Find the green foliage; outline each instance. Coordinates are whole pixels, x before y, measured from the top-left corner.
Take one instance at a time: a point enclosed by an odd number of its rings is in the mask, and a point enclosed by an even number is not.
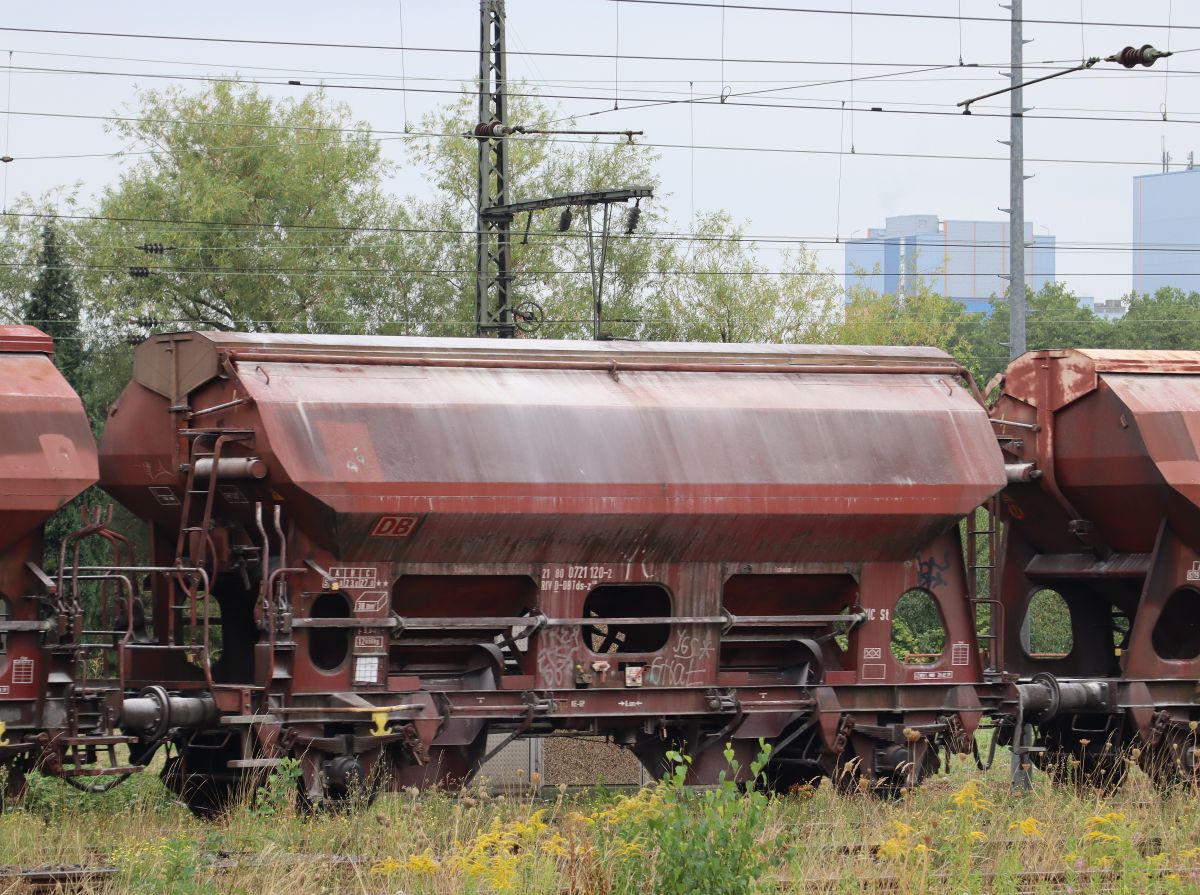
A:
[[[54,225],[47,223],[42,227],[40,252],[37,263],[38,274],[25,309],[25,322],[39,328],[53,339],[55,344],[55,364],[74,389],[79,393],[85,390],[82,341],[80,331],[80,304],[74,286],[71,270],[58,245],[57,231]]]
[[[356,330],[364,309],[384,304],[389,295],[397,260],[394,235],[383,231],[406,223],[397,201],[382,188],[391,168],[366,124],[352,120],[349,109],[314,91],[298,99],[276,100],[249,85],[221,82],[195,94],[178,89],[142,92],[135,114],[118,120],[112,127],[132,150],[153,152],[124,171],[118,183],[102,192],[96,212],[110,220],[86,222],[79,227],[81,241],[89,247],[88,291],[104,320],[122,335],[140,335],[148,329],[194,327],[267,332]],[[156,242],[171,247],[165,256],[142,255],[135,246]],[[151,277],[132,279],[125,273],[130,264],[152,267]],[[226,226],[181,226],[171,221],[218,221]]]
[[[943,621],[933,597],[921,590],[911,590],[901,596],[893,611],[891,649],[896,658],[903,661],[908,657],[910,662],[934,661],[917,657],[941,655],[945,644],[945,630]]]
[[[972,372],[981,386],[1006,368],[1009,361],[1010,310],[1006,298],[993,296],[991,314],[967,312],[963,305],[934,291],[928,282],[910,277],[905,295],[879,295],[863,288],[849,293],[844,322],[834,333],[841,344],[902,345],[931,345],[947,351]],[[1148,350],[1200,348],[1200,294],[1165,288],[1152,295],[1132,295],[1126,299],[1127,314],[1115,322],[1097,316],[1089,307],[1079,305],[1078,297],[1062,283],[1053,283],[1027,295],[1027,349],[1086,347]]]
[[[654,845],[655,892],[659,895],[693,895],[699,891],[712,895],[743,895],[756,891],[771,865],[771,849],[760,842],[769,798],[755,787],[761,782],[772,747],[759,739],[760,753],[750,766],[750,780],[744,792],[736,782],[740,767],[730,743],[723,752],[730,772],[721,772],[717,785],[700,791],[684,785],[692,759],[675,751],[667,753],[673,769],[661,783],[662,811],[649,815],[644,822],[648,841]]]
[[[265,783],[255,791],[253,801],[248,807],[249,814],[259,817],[268,817],[289,816],[295,814],[299,784],[303,773],[299,760],[285,757],[272,771]]]
[[[843,323],[836,335],[836,341],[843,344],[922,346],[942,348],[970,369],[976,366],[985,314],[967,311],[963,304],[936,291],[926,281],[911,278],[908,291],[902,296],[891,294],[879,295],[867,290],[855,289],[849,294]]]
[[[57,823],[78,815],[104,815],[150,811],[168,811],[185,815],[187,810],[173,804],[169,793],[154,774],[135,774],[129,780],[102,794],[84,796],[61,779],[30,771],[27,777],[27,789],[20,803],[20,810],[49,824]]]
[[[619,338],[720,341],[815,341],[826,336],[841,292],[831,273],[818,269],[814,255],[803,249],[784,259],[785,276],[771,277],[733,217],[724,211],[700,216],[691,225],[700,238],[694,242],[646,238],[644,234],[672,230],[659,201],[644,201],[638,229],[628,236],[623,233],[624,214],[616,208],[608,250],[604,289],[604,330]],[[389,331],[462,335],[473,330],[477,146],[473,142],[430,138],[412,142],[410,160],[429,172],[434,197],[410,202],[412,227],[456,232],[460,236],[418,235],[412,239],[420,267],[448,271],[444,276],[426,277],[399,285]],[[539,334],[550,339],[591,336],[592,300],[586,210],[576,209],[569,232],[556,232],[560,209],[550,209],[513,223],[515,233],[529,227],[529,235],[513,239],[513,302],[535,301],[545,309],[547,324]],[[508,142],[512,186],[509,201],[621,186],[661,187],[655,169],[659,156],[635,143],[610,144],[598,138],[572,146],[532,136]],[[475,97],[466,96],[422,120],[421,131],[442,134],[469,132],[476,122]],[[533,126],[555,118],[553,111],[523,90],[512,97],[509,119]],[[598,238],[602,211],[593,211],[592,227]]]
[[[1058,593],[1052,590],[1039,590],[1031,599],[1028,610],[1029,620],[1029,652],[1034,654],[1064,655],[1070,652],[1073,646],[1073,637],[1070,612],[1066,603]]]
[[[206,861],[199,842],[188,836],[166,836],[132,846],[115,849],[112,856],[113,863],[120,869],[126,892],[150,895],[194,895],[211,890],[198,878]]]
[[[1053,283],[1036,292],[1027,294],[1027,346],[1030,350],[1048,348],[1083,347],[1107,347],[1114,344],[1114,329],[1120,326],[1097,316],[1090,308],[1079,305],[1077,296],[1061,283]],[[1007,299],[999,298],[992,301],[992,315],[983,319],[979,341],[983,349],[979,366],[974,369],[981,385],[1007,366],[1009,333],[1011,316]],[[1141,347],[1154,347],[1152,342]]]
[[[1200,349],[1200,293],[1185,293],[1175,288],[1164,288],[1152,295],[1134,295],[1129,298],[1127,313],[1114,327],[1112,347],[1136,349],[1147,348],[1186,350]]]
[[[722,212],[700,217],[694,224],[699,240],[684,253],[675,242],[667,243],[656,252],[655,270],[663,272],[666,282],[647,297],[645,316],[648,322],[640,337],[676,341],[765,342],[813,343],[832,340],[836,330],[840,290],[830,275],[819,268],[815,254],[804,247],[782,258],[782,274],[773,277],[758,259],[756,243],[744,239],[729,214]]]

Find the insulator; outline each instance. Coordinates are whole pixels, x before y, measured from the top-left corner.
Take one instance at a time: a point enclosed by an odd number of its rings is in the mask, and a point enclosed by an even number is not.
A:
[[[570,207],[566,207],[561,213],[558,224],[558,232],[567,232],[571,226],[572,218],[572,211]]]
[[[1158,50],[1151,45],[1147,44],[1139,48],[1128,46],[1115,56],[1115,60],[1127,68],[1132,68],[1138,65],[1148,67],[1152,66],[1157,59],[1162,58],[1170,54]]]
[[[150,268],[143,266],[131,266],[128,270],[129,276],[135,278],[146,278],[150,276]]]
[[[640,203],[630,210],[627,216],[625,224],[625,234],[629,235],[633,233],[639,222],[641,214]]]
[[[137,248],[145,253],[150,254],[160,255],[164,254],[166,247],[161,243],[147,243],[137,246]]]

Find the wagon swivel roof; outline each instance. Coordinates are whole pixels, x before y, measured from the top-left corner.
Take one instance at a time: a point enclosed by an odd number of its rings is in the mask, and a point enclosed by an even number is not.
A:
[[[1071,403],[1096,389],[1100,379],[1125,375],[1169,377],[1200,375],[1200,351],[1178,350],[1068,349],[1040,349],[1026,353],[1012,363],[1005,374],[1005,393],[1034,406],[1039,405],[1041,388],[1048,382],[1054,382],[1053,394],[1048,396],[1053,406],[1044,409],[1053,410]]]
[[[949,370],[955,363],[950,355],[936,348],[910,347],[693,343],[457,338],[232,333],[207,331],[159,334],[150,338],[135,350],[134,376],[141,385],[170,398],[182,397],[217,374],[221,354],[276,357],[281,361],[318,361],[343,360],[353,364],[357,358],[395,358],[397,362],[430,359],[442,363],[517,360],[547,364],[581,362],[760,365],[920,367],[943,366]]]
[[[5,325],[0,327],[0,352],[9,353],[43,353],[49,355],[55,353],[52,339],[47,335],[33,326],[25,325]]]

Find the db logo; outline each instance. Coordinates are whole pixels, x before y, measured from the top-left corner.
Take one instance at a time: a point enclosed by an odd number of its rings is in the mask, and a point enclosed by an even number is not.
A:
[[[405,538],[412,534],[421,519],[417,516],[397,515],[383,515],[377,519],[371,531],[369,536],[373,538]]]
[[[1186,578],[1188,582],[1200,582],[1200,561],[1193,562],[1193,564],[1191,569],[1187,571]]]

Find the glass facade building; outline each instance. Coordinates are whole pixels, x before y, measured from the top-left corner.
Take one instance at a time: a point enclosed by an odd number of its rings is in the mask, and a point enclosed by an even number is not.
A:
[[[1153,294],[1162,287],[1175,287],[1187,292],[1200,292],[1200,169],[1189,168],[1179,171],[1133,177],[1133,292],[1140,294]]]
[[[992,296],[1006,295],[1009,253],[1008,222],[947,220],[941,222],[936,215],[906,215],[886,218],[885,228],[868,230],[866,237],[845,241],[845,283],[848,302],[856,290],[867,289],[882,294],[903,294],[918,278],[946,296],[962,302],[969,310],[990,312]],[[1036,291],[1055,280],[1055,236],[1034,236],[1032,224],[1025,224],[1027,290]]]

